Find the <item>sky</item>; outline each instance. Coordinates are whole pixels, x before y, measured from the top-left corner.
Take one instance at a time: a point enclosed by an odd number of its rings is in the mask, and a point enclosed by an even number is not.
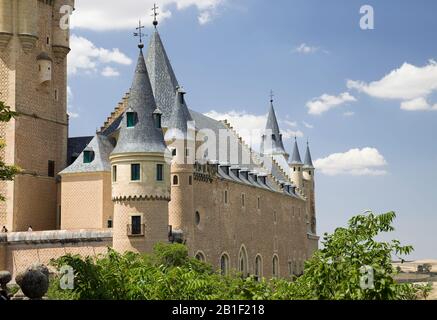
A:
[[[302,154],[309,139],[316,170],[316,200],[319,235],[334,231],[336,227],[344,226],[351,217],[369,210],[379,213],[393,211],[397,212],[396,231],[387,238],[395,238],[416,248],[410,259],[437,259],[437,187],[437,149],[434,140],[437,135],[437,44],[435,33],[437,29],[437,2],[426,0],[278,0],[274,1],[260,0],[156,0],[159,9],[159,31],[180,84],[184,86],[190,108],[218,119],[227,119],[240,131],[264,128],[269,105],[270,90],[274,91],[274,105],[289,153],[294,137],[298,137]],[[146,27],[144,33],[151,34],[153,0],[78,0],[71,21],[71,49],[68,65],[70,136],[93,135],[109,115],[130,86],[138,53],[137,41],[133,34],[140,18]],[[373,8],[373,21],[369,15],[372,11],[359,11],[365,4]],[[260,141],[252,138],[253,147],[257,147]]]

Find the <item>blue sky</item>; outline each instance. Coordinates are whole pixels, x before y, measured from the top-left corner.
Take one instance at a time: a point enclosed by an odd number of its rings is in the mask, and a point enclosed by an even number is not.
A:
[[[313,157],[320,168],[317,177],[317,209],[319,233],[331,232],[338,226],[344,225],[351,216],[369,209],[379,212],[394,210],[398,215],[394,237],[416,248],[412,258],[437,258],[435,250],[437,221],[436,171],[437,151],[433,140],[437,135],[437,67],[431,60],[437,60],[437,43],[435,39],[437,3],[427,0],[388,0],[384,1],[356,0],[279,0],[275,1],[257,0],[165,0],[158,3],[162,10],[159,30],[179,81],[187,92],[187,99],[191,108],[220,118],[230,117],[236,127],[243,129],[262,126],[268,109],[269,91],[274,89],[276,110],[286,137],[286,146],[291,153],[292,136],[298,135],[303,153],[305,139],[310,138]],[[76,0],[72,32],[73,50],[70,56],[69,86],[72,94],[69,101],[71,115],[70,136],[93,135],[129,88],[138,51],[137,40],[132,35],[137,20],[142,16],[147,28],[144,33],[152,33],[149,14],[153,1]],[[363,31],[359,26],[361,5],[373,5],[375,16],[375,29]]]

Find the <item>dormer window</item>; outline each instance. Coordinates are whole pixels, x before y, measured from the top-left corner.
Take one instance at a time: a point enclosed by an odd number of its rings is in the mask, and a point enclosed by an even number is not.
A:
[[[154,112],[153,114],[155,126],[156,128],[161,129],[162,127],[162,112],[157,108]]]
[[[86,165],[87,164],[91,163],[94,159],[94,150],[93,152],[92,148],[87,148],[84,150],[83,157],[83,161]]]
[[[276,141],[276,137],[275,134],[272,134],[272,140],[275,141]]]
[[[126,114],[127,128],[131,128],[135,126],[137,122],[137,116],[136,112],[135,112],[131,109],[129,110],[128,110]]]

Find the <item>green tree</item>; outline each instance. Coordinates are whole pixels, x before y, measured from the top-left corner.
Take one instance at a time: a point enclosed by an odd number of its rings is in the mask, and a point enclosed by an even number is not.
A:
[[[20,172],[20,168],[16,166],[12,165],[6,165],[4,159],[0,159],[0,181],[12,181],[15,175]],[[0,122],[4,123],[9,122],[12,118],[17,116],[16,112],[10,110],[10,107],[5,105],[4,102],[0,102]],[[4,149],[6,145],[4,140],[0,138],[0,150]],[[4,201],[5,199],[3,195],[0,195],[0,201]]]

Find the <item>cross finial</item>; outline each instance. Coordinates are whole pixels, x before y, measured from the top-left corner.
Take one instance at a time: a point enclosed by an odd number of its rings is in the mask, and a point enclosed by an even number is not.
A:
[[[270,102],[273,102],[274,100],[274,93],[272,89],[270,92]]]
[[[141,49],[144,48],[144,43],[143,45],[142,39],[145,34],[142,31],[143,28],[144,30],[144,26],[141,24],[141,20],[139,20],[139,23],[137,29],[136,27],[137,32],[134,32],[134,36],[137,37],[139,37],[139,43],[138,47]]]
[[[160,14],[156,11],[160,8],[155,4],[157,3],[155,3],[152,9],[153,12],[152,17],[154,17],[153,24],[155,27],[156,28],[158,24],[157,17]]]

